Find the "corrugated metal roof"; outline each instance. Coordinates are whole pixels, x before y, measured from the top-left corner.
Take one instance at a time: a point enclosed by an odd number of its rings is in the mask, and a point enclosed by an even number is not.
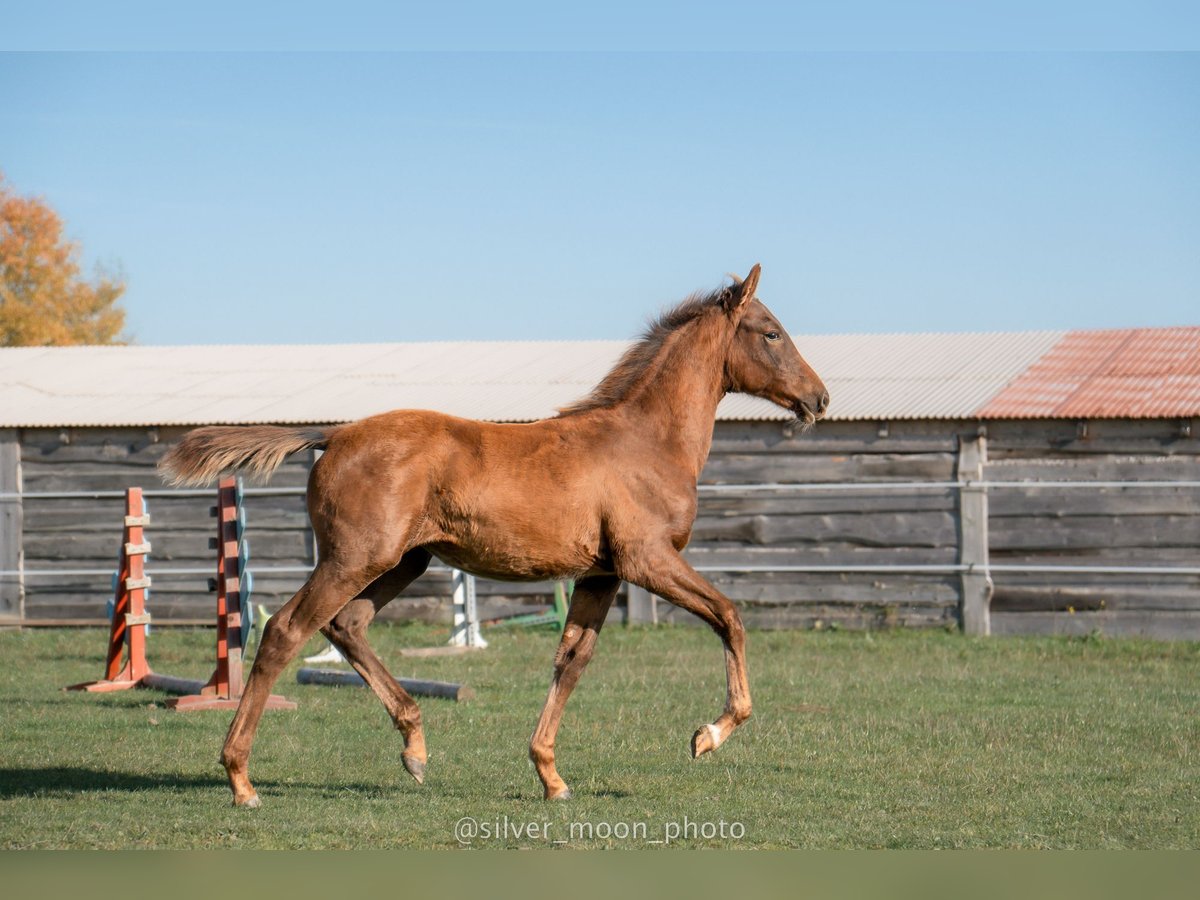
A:
[[[830,419],[860,419],[968,418],[1050,348],[1063,332],[1039,332],[882,334],[815,336],[798,341],[802,353],[826,383],[831,394]]]
[[[529,421],[545,417],[589,392],[628,346],[626,341],[499,341],[338,345],[24,348],[0,349],[0,427],[65,427],[231,423],[300,423],[345,421],[396,408],[428,408],[466,417],[502,421]],[[1130,415],[1167,416],[1200,414],[1200,328],[1104,332],[1028,332],[949,334],[823,335],[796,338],[798,346],[831,391],[830,419],[887,419]],[[717,417],[727,420],[787,420],[791,415],[765,401],[733,394],[722,402]]]
[[[1014,382],[981,409],[980,416],[987,418],[1025,418],[1048,417],[1089,418],[1150,418],[1200,415],[1200,327],[1171,328],[1069,332]]]
[[[459,416],[505,421],[527,421],[547,416],[591,390],[629,343],[624,341],[544,342],[475,342],[333,345],[18,348],[0,350],[0,426],[17,427],[149,425],[191,425],[211,423],[293,423],[346,421],[397,408],[433,408]]]

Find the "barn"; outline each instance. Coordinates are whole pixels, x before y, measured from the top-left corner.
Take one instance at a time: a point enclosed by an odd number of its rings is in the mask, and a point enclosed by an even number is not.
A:
[[[797,345],[831,390],[830,417],[810,430],[797,429],[789,414],[753,398],[732,394],[721,404],[688,559],[739,604],[750,626],[816,628],[959,627],[977,634],[1094,634],[1200,639],[1200,327],[1095,331],[797,336]],[[494,342],[352,344],[348,345],[0,348],[0,625],[100,624],[120,538],[121,491],[129,485],[150,488],[152,611],[156,623],[207,624],[213,620],[204,571],[212,566],[210,499],[197,492],[164,491],[153,468],[167,447],[190,427],[207,424],[335,423],[395,408],[427,408],[499,422],[535,421],[589,391],[628,345],[623,341]],[[287,462],[267,488],[246,491],[255,602],[273,608],[290,596],[315,560],[302,497],[311,454]],[[435,567],[385,612],[389,616],[449,619],[449,571]],[[480,583],[483,617],[500,616],[544,603],[551,586]],[[636,590],[623,593],[613,616],[634,621],[681,621],[689,616]]]

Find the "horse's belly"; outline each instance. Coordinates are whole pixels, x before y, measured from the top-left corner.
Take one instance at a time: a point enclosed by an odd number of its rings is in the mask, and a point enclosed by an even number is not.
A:
[[[468,547],[449,543],[439,542],[426,545],[426,549],[447,565],[483,578],[506,581],[540,581],[576,576],[593,568],[595,560],[583,554],[566,552],[548,553],[543,549],[530,549],[523,551],[505,546],[475,545]]]
[[[535,581],[577,576],[594,568],[602,559],[599,529],[590,527],[587,523],[554,514],[553,508],[544,507],[541,515],[520,514],[515,511],[513,515],[474,515],[443,522],[440,531],[425,548],[449,565],[485,578],[515,581]]]
[[[603,561],[601,518],[598,511],[585,492],[556,483],[549,486],[537,483],[537,474],[508,472],[497,466],[489,470],[489,478],[467,483],[457,490],[436,489],[427,516],[422,545],[446,564],[486,578],[516,581],[535,581],[583,575]]]

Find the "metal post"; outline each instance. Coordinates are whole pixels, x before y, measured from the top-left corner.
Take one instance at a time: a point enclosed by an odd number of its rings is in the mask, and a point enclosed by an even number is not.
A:
[[[475,577],[469,574],[452,568],[453,626],[449,644],[456,646],[464,646],[482,649],[487,647],[487,641],[481,636],[477,607]]]
[[[986,432],[981,428],[977,435],[960,437],[958,461],[960,541],[960,563],[966,567],[961,574],[962,596],[961,619],[963,631],[970,635],[990,635],[990,602],[993,586],[989,571],[988,526],[988,508],[987,489],[983,482],[983,471],[987,456]]]
[[[23,534],[23,508],[21,488],[20,446],[17,429],[1,429],[0,434],[0,496],[0,536],[0,571],[15,571],[16,577],[0,577],[0,625],[20,625],[24,619]]]
[[[637,585],[627,583],[627,624],[658,624],[657,605],[657,596]]]

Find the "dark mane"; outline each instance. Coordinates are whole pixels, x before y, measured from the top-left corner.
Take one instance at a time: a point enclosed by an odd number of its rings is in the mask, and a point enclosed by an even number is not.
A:
[[[711,309],[719,307],[727,288],[722,287],[707,293],[697,292],[663,313],[650,322],[640,339],[627,350],[616,364],[587,396],[558,410],[560,417],[611,406],[624,397],[658,356],[663,345],[672,333]]]

